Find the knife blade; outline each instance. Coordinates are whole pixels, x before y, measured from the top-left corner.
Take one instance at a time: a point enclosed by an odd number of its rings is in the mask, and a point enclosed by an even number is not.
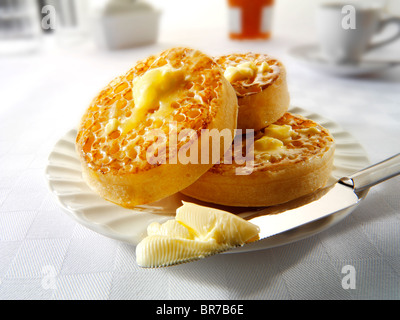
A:
[[[400,174],[400,153],[387,159],[348,176],[340,179],[333,185],[322,189],[312,194],[294,200],[282,205],[261,210],[246,218],[246,219],[260,228],[259,238],[260,240],[274,236],[332,215],[340,211],[357,205],[361,200],[360,194],[377,184]]]

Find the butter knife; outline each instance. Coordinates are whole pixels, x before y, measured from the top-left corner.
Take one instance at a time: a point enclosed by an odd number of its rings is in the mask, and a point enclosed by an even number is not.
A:
[[[346,177],[343,177],[331,186],[322,189],[310,195],[294,200],[282,205],[261,210],[246,218],[246,219],[260,228],[259,238],[260,240],[275,236],[330,216],[343,210],[352,208],[360,202],[364,193],[370,188],[386,180],[394,177],[400,174],[400,153],[385,160],[366,168]]]

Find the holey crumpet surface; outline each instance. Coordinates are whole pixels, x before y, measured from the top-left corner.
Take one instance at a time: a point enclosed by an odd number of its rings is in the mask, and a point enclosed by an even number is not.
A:
[[[292,114],[287,112],[282,118],[262,130],[255,133],[254,139],[246,139],[246,135],[235,138],[242,142],[242,149],[233,148],[232,159],[226,156],[193,184],[181,192],[186,195],[203,201],[230,206],[257,207],[269,206],[283,203],[310,193],[324,186],[331,175],[333,164],[335,145],[334,139],[327,129],[316,122],[299,115]],[[247,155],[248,159],[239,163],[235,160],[240,158],[234,153],[237,152]]]
[[[211,139],[201,139],[203,133],[214,130],[226,132],[223,139],[233,140],[233,132],[237,124],[237,97],[232,87],[225,78],[221,69],[212,58],[199,51],[188,48],[173,48],[139,62],[125,74],[114,79],[95,97],[82,117],[76,140],[76,147],[82,166],[83,176],[88,185],[102,197],[114,203],[128,208],[162,199],[187,187],[213,166],[230,146],[230,143],[216,143]]]
[[[238,98],[239,109],[238,120],[238,129],[250,129],[259,130],[276,121],[288,110],[290,102],[290,95],[288,89],[286,78],[286,71],[284,66],[280,61],[265,54],[251,53],[241,54],[237,53],[216,57],[216,61],[224,71],[224,75],[234,88]]]

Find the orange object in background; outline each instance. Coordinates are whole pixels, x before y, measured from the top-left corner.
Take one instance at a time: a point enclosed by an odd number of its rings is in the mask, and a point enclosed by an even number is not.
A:
[[[266,39],[270,38],[271,33],[272,11],[274,3],[274,0],[227,0],[228,4],[229,18],[229,35],[231,39],[238,39],[242,40],[247,39]]]

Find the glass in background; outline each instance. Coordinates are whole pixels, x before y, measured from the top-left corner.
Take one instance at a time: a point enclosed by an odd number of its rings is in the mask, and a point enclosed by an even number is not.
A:
[[[38,8],[37,2],[32,0],[0,0],[0,55],[5,55],[34,52],[40,48],[41,36],[40,18]]]
[[[55,13],[55,20],[53,33],[58,44],[69,46],[87,40],[89,32],[89,22],[88,13],[90,5],[89,0],[43,0],[44,4],[50,7]]]

